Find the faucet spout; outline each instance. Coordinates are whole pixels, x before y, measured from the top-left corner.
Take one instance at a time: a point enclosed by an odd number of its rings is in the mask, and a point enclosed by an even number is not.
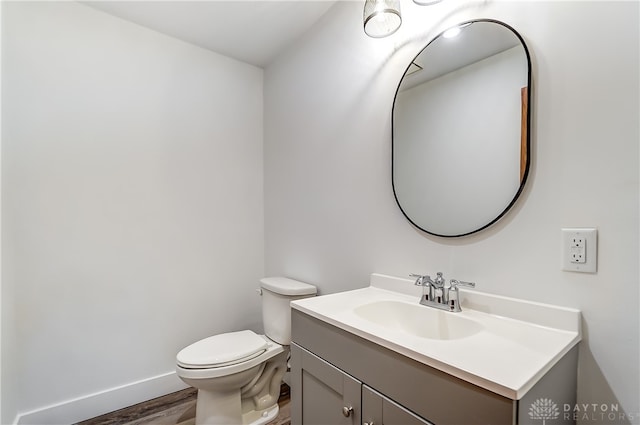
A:
[[[445,296],[445,280],[442,272],[437,272],[435,280],[432,280],[428,275],[426,277],[431,285],[432,289],[431,300],[436,302],[442,304],[446,303]]]

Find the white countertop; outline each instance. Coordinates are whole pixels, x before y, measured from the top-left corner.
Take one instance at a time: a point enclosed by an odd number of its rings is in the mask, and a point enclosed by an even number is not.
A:
[[[291,303],[292,308],[392,350],[427,365],[501,395],[516,400],[522,398],[551,367],[581,340],[580,314],[578,310],[481,293],[476,291],[460,291],[462,313],[440,312],[474,321],[481,325],[481,331],[456,339],[433,339],[422,337],[367,320],[355,312],[358,307],[382,301],[390,301],[409,304],[408,309],[418,304],[422,288],[414,286],[411,280],[376,274],[372,274],[370,287],[345,292],[298,300]],[[434,324],[426,322],[422,325],[426,327]],[[438,310],[431,307],[419,306],[426,309]]]

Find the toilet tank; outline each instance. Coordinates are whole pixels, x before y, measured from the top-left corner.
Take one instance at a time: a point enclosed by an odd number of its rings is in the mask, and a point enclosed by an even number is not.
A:
[[[283,277],[268,277],[260,280],[261,285],[262,303],[262,313],[264,330],[267,337],[276,342],[283,345],[290,345],[291,339],[291,313],[290,302],[294,300],[315,296],[317,289],[315,286],[295,280]]]

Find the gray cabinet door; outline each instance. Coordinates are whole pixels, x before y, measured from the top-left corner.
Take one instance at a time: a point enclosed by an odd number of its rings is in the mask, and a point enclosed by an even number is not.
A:
[[[433,425],[433,424],[414,414],[383,395],[363,384],[362,389],[362,418],[363,424],[372,425]]]
[[[361,383],[357,380],[318,357],[291,343],[291,373],[292,425],[361,425]]]

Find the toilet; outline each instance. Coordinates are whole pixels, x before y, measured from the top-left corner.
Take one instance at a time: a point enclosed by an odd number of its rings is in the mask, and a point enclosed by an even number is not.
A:
[[[259,292],[262,296],[262,316],[265,335],[259,335],[250,330],[245,330],[215,335],[193,343],[179,352],[176,357],[176,373],[184,382],[198,390],[196,405],[196,425],[233,425],[237,424],[264,425],[276,417],[279,410],[278,401],[282,379],[288,368],[289,348],[291,340],[291,320],[290,301],[316,295],[316,286],[283,277],[269,277],[261,279]]]

